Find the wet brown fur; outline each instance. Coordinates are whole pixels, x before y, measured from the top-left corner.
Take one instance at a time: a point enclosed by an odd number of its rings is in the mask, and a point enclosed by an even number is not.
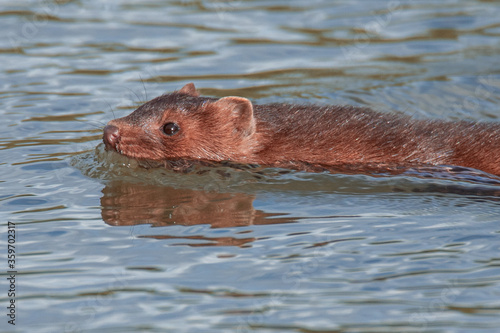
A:
[[[405,168],[427,165],[453,165],[474,168],[500,176],[500,123],[480,123],[464,121],[452,122],[437,120],[416,120],[406,116],[376,112],[370,109],[348,106],[330,106],[275,104],[255,105],[243,97],[227,97],[219,99],[207,97],[200,97],[193,84],[188,84],[177,92],[160,96],[144,104],[128,116],[110,121],[108,125],[116,126],[119,130],[119,141],[113,145],[104,134],[106,146],[134,159],[160,161],[181,159],[219,161],[229,161],[308,170],[308,166],[317,166],[339,170],[352,168],[363,169]],[[171,137],[163,133],[163,126],[169,121],[179,124],[180,131]]]

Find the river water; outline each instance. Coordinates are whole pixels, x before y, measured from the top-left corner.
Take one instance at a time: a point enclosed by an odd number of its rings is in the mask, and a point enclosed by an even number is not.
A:
[[[0,1],[0,115],[0,214],[2,271],[0,331],[5,332],[499,332],[500,326],[500,178],[470,171],[459,175],[418,169],[395,176],[295,172],[263,168],[203,167],[186,174],[160,169],[142,169],[132,162],[105,153],[99,144],[105,122],[132,112],[142,102],[193,81],[204,96],[244,96],[258,103],[279,102],[359,105],[385,112],[396,112],[422,119],[500,121],[500,2],[479,0],[431,1],[251,1],[168,1]],[[9,323],[9,297],[9,271],[15,271],[15,326]],[[15,228],[15,264],[8,268],[8,220]]]

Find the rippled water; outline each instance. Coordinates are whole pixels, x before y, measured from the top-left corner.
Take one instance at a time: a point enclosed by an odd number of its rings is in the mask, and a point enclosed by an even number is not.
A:
[[[1,61],[0,100],[0,185],[2,265],[7,268],[7,221],[16,222],[16,327],[7,323],[8,286],[6,269],[2,274],[0,331],[13,332],[494,332],[500,330],[500,178],[472,171],[454,175],[421,169],[393,176],[310,173],[261,168],[199,167],[186,174],[162,169],[142,169],[133,162],[103,153],[99,145],[103,125],[112,118],[129,114],[139,103],[193,81],[205,96],[240,95],[261,102],[335,103],[367,106],[385,112],[400,112],[420,118],[462,119],[500,121],[500,4],[494,1],[157,1],[4,1],[0,3],[0,57]]]

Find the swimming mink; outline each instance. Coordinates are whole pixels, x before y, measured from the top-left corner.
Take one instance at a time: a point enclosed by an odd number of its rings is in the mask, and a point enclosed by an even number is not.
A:
[[[103,140],[107,149],[138,160],[161,161],[189,160],[196,161],[231,161],[237,163],[281,167],[303,170],[324,170],[366,172],[372,170],[381,171],[440,165],[459,166],[477,169],[500,176],[500,123],[430,120],[417,120],[408,116],[376,112],[368,108],[348,106],[331,106],[301,105],[278,103],[258,105],[245,98],[232,96],[221,98],[201,97],[193,84],[189,83],[178,91],[160,96],[142,105],[128,116],[110,121],[104,129]]]

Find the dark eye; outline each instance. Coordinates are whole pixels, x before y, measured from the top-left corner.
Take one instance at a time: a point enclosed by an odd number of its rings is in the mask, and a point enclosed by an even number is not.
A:
[[[180,129],[180,127],[175,123],[168,123],[164,125],[163,130],[163,131],[166,135],[171,136],[175,135]]]

